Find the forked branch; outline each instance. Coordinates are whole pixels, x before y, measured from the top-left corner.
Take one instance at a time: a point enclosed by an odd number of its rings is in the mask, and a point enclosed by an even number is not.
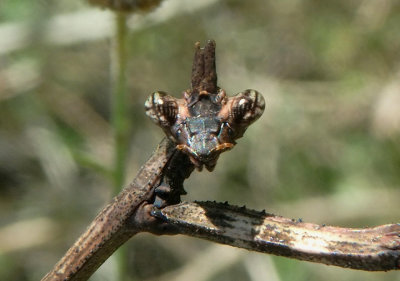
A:
[[[183,203],[166,207],[160,210],[153,206],[156,201],[155,190],[169,173],[181,174],[184,167],[169,169],[171,162],[178,155],[171,142],[164,140],[143,167],[130,185],[126,188],[108,205],[101,211],[88,228],[46,276],[41,281],[59,280],[68,281],[87,280],[106,259],[120,246],[136,233],[147,232],[158,234],[183,234],[237,247],[308,261],[370,271],[400,270],[400,224],[384,225],[373,228],[355,229],[323,226],[295,221],[263,212],[252,211],[247,209],[214,202]],[[190,165],[189,161],[177,161]],[[188,166],[189,171],[194,167]]]
[[[184,234],[246,249],[315,262],[363,270],[400,270],[400,224],[395,224],[363,229],[352,229],[318,225],[300,222],[266,213],[253,211],[224,204],[204,202],[175,204],[180,203],[180,195],[185,194],[183,182],[191,173],[195,166],[199,171],[205,166],[209,171],[213,169],[220,154],[234,146],[236,139],[241,137],[249,125],[262,115],[265,104],[261,94],[253,90],[247,90],[229,99],[223,90],[218,88],[215,67],[215,42],[210,40],[203,49],[197,43],[192,74],[192,89],[185,92],[183,99],[177,99],[162,92],[154,92],[146,102],[146,110],[151,119],[162,128],[170,140],[164,140],[143,167],[130,185],[126,188],[107,206],[101,211],[88,228],[42,281],[59,280],[87,280],[104,261],[120,246],[136,233],[145,231],[157,234]]]

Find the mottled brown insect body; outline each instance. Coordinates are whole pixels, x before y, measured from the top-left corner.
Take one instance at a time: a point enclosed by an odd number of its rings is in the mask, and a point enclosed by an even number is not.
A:
[[[261,116],[264,110],[265,103],[261,94],[254,90],[247,90],[232,97],[227,97],[225,91],[217,87],[217,77],[215,63],[215,41],[209,40],[204,48],[200,48],[200,43],[196,43],[196,48],[192,71],[191,89],[184,92],[182,99],[178,99],[161,92],[155,92],[148,98],[145,104],[147,115],[157,124],[161,127],[169,138],[176,143],[178,149],[186,153],[198,170],[202,170],[203,165],[211,172],[214,168],[219,156],[223,152],[232,148],[236,144],[235,140],[242,137],[247,127]]]

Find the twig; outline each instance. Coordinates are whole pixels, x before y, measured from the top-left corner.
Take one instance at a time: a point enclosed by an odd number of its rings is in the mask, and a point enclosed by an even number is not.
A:
[[[138,232],[142,231],[146,228],[146,224],[140,224],[140,222],[150,223],[156,219],[152,218],[144,218],[139,216],[145,216],[146,202],[151,200],[153,196],[154,187],[158,185],[164,168],[176,150],[169,140],[163,140],[152,156],[141,169],[136,177],[130,185],[121,191],[121,193],[108,205],[101,211],[87,229],[54,267],[41,281],[57,280],[70,281],[87,280],[96,270],[112,253],[132,236]]]
[[[212,202],[199,202],[195,203],[183,203],[166,207],[156,214],[163,219],[165,223],[174,225],[179,233],[245,249],[314,262],[362,270],[375,271],[400,270],[400,224],[393,224],[361,229],[345,228],[330,226],[322,226],[290,219],[262,212],[252,211],[242,207],[238,207]]]

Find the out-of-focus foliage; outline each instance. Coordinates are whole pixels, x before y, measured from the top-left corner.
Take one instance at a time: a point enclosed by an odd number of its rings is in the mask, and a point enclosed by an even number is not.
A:
[[[187,195],[184,200],[212,200],[225,201],[313,222],[357,227],[399,222],[400,206],[400,0],[369,1],[287,1],[238,0],[210,1],[200,9],[190,11],[191,1],[165,0],[157,12],[162,13],[172,1],[188,8],[164,20],[138,28],[134,24],[150,15],[141,15],[131,20],[129,79],[131,121],[128,183],[164,134],[145,117],[143,106],[146,97],[155,90],[164,90],[176,96],[189,87],[194,42],[211,38],[217,41],[217,64],[220,86],[231,95],[250,87],[262,92],[267,102],[265,115],[250,128],[232,151],[222,155],[214,173],[195,173],[186,183]],[[68,29],[58,30],[52,19],[67,13],[84,16],[87,9],[96,10],[82,1],[5,1],[0,4],[0,56],[0,280],[39,280],[63,254],[94,216],[111,198],[111,184],[107,171],[111,163],[112,147],[110,123],[109,39],[88,40],[94,33],[88,33],[74,43],[61,43],[72,36]],[[367,273],[267,256],[183,237],[159,237],[140,235],[129,241],[130,280],[252,280],[400,280],[399,273]],[[90,280],[114,280],[115,263],[112,257]],[[60,38],[56,43],[46,37],[49,32]],[[85,25],[99,24],[80,18]],[[20,42],[13,47],[10,42]]]
[[[89,3],[100,6],[104,8],[106,8],[118,11],[127,12],[147,11],[156,7],[160,4],[161,0],[89,0]]]

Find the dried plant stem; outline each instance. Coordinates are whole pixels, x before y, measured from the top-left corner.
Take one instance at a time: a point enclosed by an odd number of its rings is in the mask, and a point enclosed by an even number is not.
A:
[[[358,229],[319,225],[286,218],[266,213],[249,210],[244,207],[237,207],[226,204],[212,202],[199,202],[195,203],[183,203],[166,207],[159,212],[158,216],[163,219],[164,223],[174,225],[179,233],[241,248],[292,258],[348,268],[370,271],[400,270],[400,224],[391,224],[368,228]]]

